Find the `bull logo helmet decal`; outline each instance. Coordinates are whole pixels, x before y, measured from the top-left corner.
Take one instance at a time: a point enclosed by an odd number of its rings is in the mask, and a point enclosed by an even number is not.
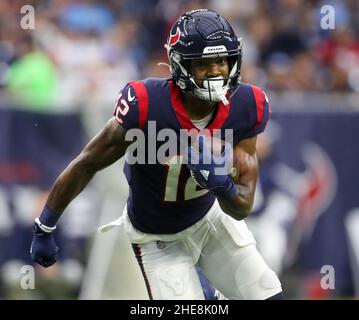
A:
[[[174,35],[170,34],[169,42],[169,46],[173,47],[172,46],[174,45],[179,41],[180,37],[180,32],[178,27],[176,30],[176,33]]]

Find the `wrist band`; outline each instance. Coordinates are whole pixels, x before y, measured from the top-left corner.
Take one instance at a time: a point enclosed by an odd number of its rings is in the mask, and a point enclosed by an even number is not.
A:
[[[51,232],[56,229],[56,225],[61,215],[55,212],[50,208],[46,205],[45,205],[40,216],[38,218],[38,225],[43,227],[42,230],[46,232]]]
[[[35,222],[36,222],[40,229],[47,233],[50,233],[56,229],[56,226],[52,227],[49,227],[41,223],[40,219],[39,218],[38,216],[36,219],[35,217]]]

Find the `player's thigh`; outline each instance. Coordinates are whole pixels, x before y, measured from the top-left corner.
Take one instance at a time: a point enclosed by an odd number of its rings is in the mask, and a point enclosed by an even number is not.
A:
[[[253,237],[243,221],[237,221],[229,217],[225,216],[216,227],[216,231],[210,236],[206,245],[199,263],[204,273],[211,283],[229,299],[266,299],[282,291],[280,282],[277,276],[267,265],[256,248]]]
[[[195,265],[192,255],[189,254],[187,249],[181,241],[165,242],[152,241],[145,244],[133,244],[133,248],[143,276],[145,281],[148,293],[150,299],[159,300],[165,299],[170,300],[174,299],[178,300],[187,299],[204,299],[203,291],[194,265]]]

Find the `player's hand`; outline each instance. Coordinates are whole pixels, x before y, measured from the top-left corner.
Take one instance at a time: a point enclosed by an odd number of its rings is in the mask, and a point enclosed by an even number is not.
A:
[[[54,264],[57,260],[57,256],[59,249],[54,239],[53,232],[46,232],[41,229],[39,225],[35,222],[33,226],[33,231],[34,233],[31,245],[30,252],[32,259],[39,264],[44,267],[48,267]]]
[[[212,154],[206,142],[206,137],[201,134],[198,138],[198,151],[192,147],[187,147],[185,152],[187,167],[190,169],[192,177],[198,185],[213,192],[215,195],[220,196],[233,197],[236,193],[233,181],[228,175],[230,165],[232,157],[232,147],[227,142],[224,146],[224,150],[221,155],[217,156]]]

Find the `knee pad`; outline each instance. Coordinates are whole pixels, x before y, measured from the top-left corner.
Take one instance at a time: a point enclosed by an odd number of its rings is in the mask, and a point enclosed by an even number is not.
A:
[[[261,300],[266,299],[282,291],[281,284],[277,276],[266,264],[260,255],[256,254],[257,255],[252,255],[246,258],[238,269],[236,273],[236,281],[240,295],[243,299],[254,300]]]

